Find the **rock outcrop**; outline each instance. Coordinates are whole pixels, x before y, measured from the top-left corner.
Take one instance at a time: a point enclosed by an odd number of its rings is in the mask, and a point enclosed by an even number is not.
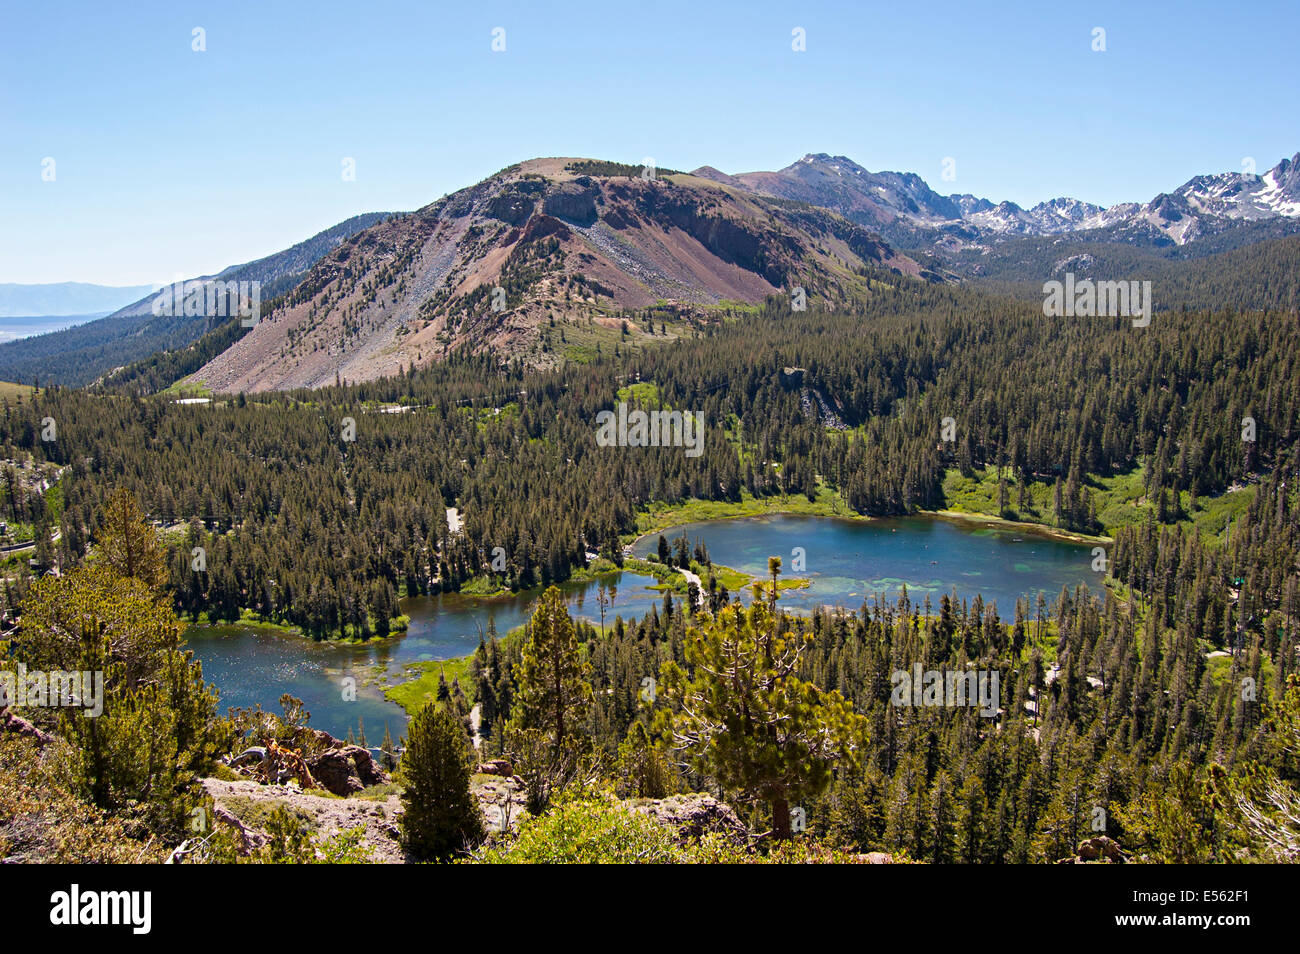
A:
[[[514,775],[513,767],[509,761],[505,759],[497,758],[479,764],[476,770],[477,774],[481,774],[499,776],[508,778]]]
[[[368,750],[357,745],[345,743],[320,730],[301,727],[280,742],[270,738],[265,739],[265,744],[249,746],[236,756],[222,760],[236,772],[264,784],[281,785],[295,783],[304,790],[322,788],[335,795],[346,796],[358,793],[368,787],[388,783],[391,777],[376,762]]]
[[[654,820],[676,831],[678,842],[683,844],[706,834],[715,833],[722,835],[736,844],[746,844],[748,832],[732,808],[707,794],[694,793],[649,800],[638,800],[625,803],[633,810],[646,814]]]
[[[1084,840],[1079,844],[1076,857],[1067,861],[1067,863],[1087,863],[1091,862],[1110,863],[1123,863],[1125,859],[1121,848],[1118,842],[1107,836],[1101,835]]]
[[[533,198],[515,191],[506,191],[492,198],[487,205],[488,214],[497,219],[513,226],[519,226],[526,222],[535,210],[536,203]]]
[[[597,213],[596,200],[601,190],[587,177],[580,177],[570,182],[560,183],[554,186],[545,198],[543,208],[547,214],[579,223],[589,224],[595,221]]]
[[[0,733],[11,733],[34,741],[39,749],[55,740],[54,736],[40,729],[30,722],[12,713],[9,708],[0,709]]]
[[[400,844],[400,834],[396,820],[401,810],[398,795],[390,795],[383,802],[362,798],[337,799],[325,797],[291,787],[261,785],[252,781],[227,781],[210,778],[203,780],[205,791],[214,800],[217,822],[232,827],[244,850],[253,850],[265,843],[266,835],[258,826],[276,806],[286,808],[302,819],[317,841],[358,828],[363,828],[361,845],[376,863],[401,863],[406,860]]]
[[[370,786],[387,783],[389,775],[376,765],[368,750],[357,745],[338,745],[307,759],[307,764],[314,779],[325,789],[335,795],[345,796],[357,793]]]

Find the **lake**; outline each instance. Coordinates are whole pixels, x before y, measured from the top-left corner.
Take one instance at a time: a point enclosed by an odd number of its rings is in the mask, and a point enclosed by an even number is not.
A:
[[[77,326],[107,315],[110,312],[67,316],[0,317],[0,343],[21,339]]]
[[[805,613],[824,605],[856,609],[880,597],[896,601],[904,585],[913,602],[920,605],[928,595],[936,612],[940,596],[954,591],[970,599],[979,592],[986,602],[996,601],[1002,617],[1013,617],[1016,599],[1027,595],[1033,603],[1041,592],[1053,603],[1063,587],[1100,586],[1100,575],[1091,571],[1092,547],[1005,525],[976,523],[923,515],[865,521],[784,514],[683,525],[664,534],[670,545],[684,533],[693,545],[703,541],[713,562],[766,578],[769,555],[782,558],[782,578],[808,578],[810,587],[782,591],[781,602],[787,609]],[[658,533],[637,540],[632,553],[644,557],[657,551]],[[802,548],[805,569],[795,567],[796,548]]]
[[[896,600],[903,586],[918,606],[928,596],[936,613],[940,596],[954,591],[968,599],[980,592],[987,603],[995,600],[1002,618],[1013,618],[1016,599],[1025,596],[1033,603],[1041,592],[1051,604],[1063,587],[1100,586],[1099,575],[1091,571],[1092,547],[1014,528],[920,516],[861,521],[815,516],[776,515],[690,524],[663,534],[671,543],[684,532],[693,544],[704,542],[714,563],[766,577],[768,556],[781,556],[784,578],[809,578],[809,588],[782,592],[781,604],[803,614],[823,605],[855,609],[879,599]],[[278,697],[286,691],[304,700],[314,726],[342,738],[363,720],[370,745],[379,743],[386,721],[396,738],[406,726],[406,712],[383,696],[382,687],[407,679],[408,664],[471,654],[491,622],[501,637],[530,617],[535,592],[488,599],[446,594],[405,599],[401,606],[412,622],[406,635],[362,647],[319,642],[246,627],[192,627],[186,639],[203,664],[205,678],[219,687],[222,707],[261,705],[279,713]],[[606,578],[614,587],[614,602],[605,615],[608,628],[617,615],[636,619],[663,600],[652,577],[626,572]],[[574,614],[599,625],[596,582],[562,585]],[[636,541],[633,555],[644,556],[657,550],[658,533]],[[357,680],[357,700],[344,702],[340,681],[349,675]],[[802,548],[805,568],[796,569],[794,548]]]
[[[406,668],[411,663],[461,657],[473,652],[491,623],[501,637],[527,620],[540,590],[503,597],[475,598],[453,593],[407,598],[400,605],[411,621],[407,634],[363,646],[318,641],[249,626],[191,627],[186,634],[187,645],[202,663],[205,680],[218,686],[221,710],[260,704],[264,710],[280,713],[279,697],[287,692],[303,700],[311,716],[311,725],[341,738],[363,722],[370,745],[380,742],[387,721],[396,739],[407,723],[406,711],[383,696],[383,688],[411,677]],[[647,588],[657,582],[654,578],[624,571],[602,579],[612,590],[613,601],[606,611],[606,628],[612,627],[615,617],[638,618],[662,600],[662,593]],[[599,583],[566,583],[560,587],[567,595],[571,613],[600,626],[600,610],[596,599]],[[342,679],[356,678],[356,700],[343,701]]]

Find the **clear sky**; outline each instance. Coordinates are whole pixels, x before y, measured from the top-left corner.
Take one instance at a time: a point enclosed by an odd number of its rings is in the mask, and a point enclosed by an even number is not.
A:
[[[1028,204],[1064,194],[1094,202],[1144,201],[1202,172],[1241,171],[1243,157],[1254,157],[1261,173],[1300,149],[1300,105],[1295,72],[1300,2],[1272,0],[1241,6],[1195,2],[841,2],[488,2],[148,2],[5,2],[0,12],[0,281],[138,284],[209,272],[279,250],[359,212],[414,209],[524,158],[547,155],[590,156],[690,170],[707,163],[730,173],[783,167],[810,151],[846,155],[868,168],[917,172],[936,189]],[[956,181],[941,180],[943,157],[955,158]],[[1105,28],[1106,52],[1092,51],[1094,27]],[[795,27],[806,31],[806,52],[791,50]],[[206,52],[192,50],[194,28],[205,30]],[[495,27],[505,28],[505,51],[492,51]],[[343,158],[355,159],[355,181],[343,181]]]

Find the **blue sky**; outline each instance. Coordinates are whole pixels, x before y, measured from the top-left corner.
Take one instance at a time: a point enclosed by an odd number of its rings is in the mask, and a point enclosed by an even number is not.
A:
[[[730,173],[784,167],[809,151],[847,155],[868,168],[918,172],[934,189],[1030,204],[1062,194],[1104,204],[1150,198],[1201,172],[1240,171],[1243,157],[1254,157],[1261,172],[1300,149],[1300,102],[1293,73],[1300,4],[1282,0],[1235,8],[1209,3],[1128,3],[809,2],[499,3],[369,2],[65,3],[7,3],[0,17],[0,281],[138,284],[212,271],[282,249],[361,211],[414,209],[517,161],[538,155],[581,155],[689,169],[708,163]],[[1106,52],[1092,52],[1092,29],[1106,29]],[[794,27],[806,30],[806,53],[790,49]],[[941,162],[956,158],[956,181],[941,181]],[[342,181],[343,157],[356,159],[356,180]],[[505,28],[505,52],[491,51],[494,27]],[[206,52],[192,51],[193,28],[206,32]],[[41,180],[45,158],[54,158],[54,182]]]

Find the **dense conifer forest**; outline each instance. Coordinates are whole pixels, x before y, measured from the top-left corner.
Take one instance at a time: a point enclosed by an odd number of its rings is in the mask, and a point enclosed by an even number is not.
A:
[[[53,388],[5,406],[0,424],[4,453],[66,468],[59,515],[9,496],[9,517],[57,525],[61,558],[72,562],[96,531],[94,515],[114,488],[125,487],[163,526],[188,525],[169,565],[179,611],[232,619],[242,607],[326,637],[354,629],[383,632],[400,595],[455,588],[488,571],[494,547],[506,551],[505,586],[524,588],[565,579],[594,552],[620,563],[620,539],[635,531],[635,514],[650,503],[816,494],[824,484],[860,514],[898,514],[942,507],[944,471],[994,466],[1019,485],[1052,486],[1054,526],[1101,533],[1088,479],[1144,467],[1147,494],[1171,523],[1188,501],[1260,479],[1293,449],[1300,424],[1300,325],[1291,311],[1171,311],[1139,330],[1124,319],[1045,319],[1039,309],[964,289],[897,280],[854,308],[797,312],[776,298],[753,316],[709,326],[697,337],[545,373],[497,366],[489,357],[466,355],[392,379],[312,392],[245,396],[204,404]],[[679,448],[602,448],[594,440],[597,415],[621,399],[648,407],[702,412],[707,432],[701,457],[686,457]],[[810,389],[825,399],[835,418],[831,427],[806,398]],[[443,513],[452,506],[464,516],[464,533],[451,534]],[[206,550],[206,571],[194,571],[190,554],[199,545]],[[944,418],[955,422],[954,440],[941,440]],[[1255,422],[1253,442],[1241,439],[1247,416]],[[56,440],[43,440],[45,419],[54,421]]]
[[[465,796],[470,704],[478,704],[479,758],[508,758],[525,785],[533,826],[559,824],[553,812],[602,813],[600,798],[711,792],[738,806],[749,829],[777,842],[806,831],[824,851],[936,862],[1051,862],[1073,857],[1080,842],[1102,832],[1135,861],[1295,860],[1294,801],[1300,611],[1300,320],[1292,309],[1170,308],[1139,329],[1127,319],[1046,319],[1039,307],[971,289],[877,275],[870,298],[793,310],[787,298],[700,327],[694,336],[540,372],[465,353],[391,379],[297,393],[219,396],[206,404],[177,404],[173,396],[49,388],[7,400],[0,416],[5,517],[41,540],[30,568],[59,567],[56,582],[17,572],[6,585],[6,611],[23,614],[18,646],[56,652],[45,638],[91,588],[107,595],[119,580],[151,626],[187,727],[147,828],[161,842],[178,838],[184,810],[201,803],[193,779],[240,744],[248,722],[218,720],[180,655],[179,619],[236,620],[244,610],[322,638],[388,636],[400,615],[399,598],[483,580],[521,590],[561,582],[599,558],[618,567],[641,514],[653,504],[830,495],[861,515],[943,509],[945,475],[993,469],[1009,487],[1052,489],[1042,521],[1065,532],[1105,533],[1093,499],[1102,478],[1140,473],[1147,517],[1115,530],[1105,584],[998,609],[981,599],[881,600],[800,617],[785,612],[772,582],[727,594],[702,548],[678,547],[702,572],[701,605],[671,598],[639,621],[613,620],[605,633],[569,616],[557,591],[547,591],[524,630],[486,636],[467,671],[412,728],[407,845],[448,858],[486,837]],[[703,413],[704,451],[597,446],[597,414],[618,404]],[[998,674],[998,709],[898,706],[890,675],[916,666]],[[86,808],[119,818],[118,788],[130,789],[110,756],[78,762]],[[1220,534],[1189,518],[1198,501],[1247,490],[1253,495]],[[473,856],[486,861],[528,860],[533,830]],[[269,716],[278,739],[301,740],[300,724]],[[121,724],[126,735],[162,716],[146,707]],[[279,851],[297,851],[283,821]],[[453,506],[465,523],[455,532],[446,517]],[[51,474],[47,488],[18,472]],[[647,676],[663,688],[646,699]],[[682,849],[656,844],[669,861]]]
[[[1272,779],[1296,782],[1291,721],[1300,705],[1300,576],[1296,560],[1300,538],[1295,495],[1273,476],[1225,542],[1209,547],[1192,532],[1149,525],[1118,540],[1114,576],[1126,598],[1107,590],[1062,592],[1050,608],[1021,601],[1003,618],[982,600],[941,599],[939,605],[880,602],[850,613],[822,611],[807,619],[782,614],[775,628],[811,637],[794,670],[801,679],[847,700],[862,720],[857,750],[828,785],[802,802],[812,829],[838,847],[860,852],[881,850],[933,862],[1050,862],[1071,856],[1078,842],[1103,832],[1141,859],[1174,862],[1294,859],[1293,848],[1261,848],[1262,832],[1243,821],[1238,809]],[[633,625],[618,621],[604,637],[584,624],[592,690],[588,729],[623,794],[644,796],[711,787],[714,779],[670,764],[672,698],[647,706],[643,679],[669,666],[688,666],[691,640],[726,604],[713,586],[699,614],[669,602]],[[924,670],[998,672],[1002,707],[994,720],[969,707],[898,707],[890,675],[920,663]],[[476,655],[472,673],[490,751],[508,751],[504,733],[518,689],[519,642],[492,638]],[[1280,465],[1293,479],[1300,462],[1294,451]],[[752,820],[762,830],[771,820],[760,802]]]

